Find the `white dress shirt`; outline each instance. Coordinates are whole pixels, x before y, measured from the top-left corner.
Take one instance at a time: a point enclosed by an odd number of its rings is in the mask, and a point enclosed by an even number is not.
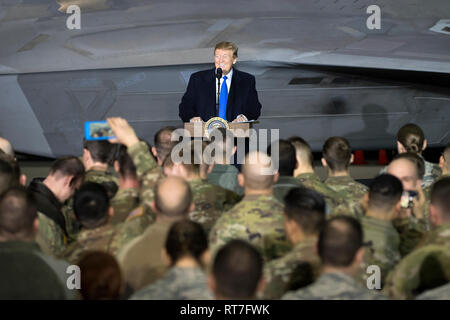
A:
[[[233,74],[233,67],[227,75],[226,74],[227,78],[226,83],[227,84],[228,94],[228,99],[229,97],[230,91],[232,78]],[[216,90],[216,104],[218,101],[218,82],[216,78],[216,86],[215,84]],[[223,75],[220,84],[221,88],[222,87],[224,79],[224,77]],[[243,116],[247,122],[247,119],[245,115],[241,114],[236,117],[237,119],[239,116]],[[235,119],[229,120],[228,118],[228,121],[231,121]]]

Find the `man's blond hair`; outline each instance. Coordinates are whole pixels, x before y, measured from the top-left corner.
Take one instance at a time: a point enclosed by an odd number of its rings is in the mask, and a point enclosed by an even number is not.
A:
[[[238,48],[235,44],[231,42],[224,41],[219,43],[215,45],[214,53],[215,53],[217,49],[227,50],[231,50],[233,53],[233,58],[237,58],[238,56]]]

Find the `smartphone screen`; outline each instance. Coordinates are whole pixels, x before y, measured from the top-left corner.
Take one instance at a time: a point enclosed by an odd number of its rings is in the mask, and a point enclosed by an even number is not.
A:
[[[113,133],[106,120],[104,121],[91,121],[85,122],[85,139],[88,140],[107,140],[115,137]]]
[[[414,197],[417,197],[417,192],[414,191],[410,191],[404,190],[401,197],[401,207],[404,208],[409,208],[413,206],[413,201]]]

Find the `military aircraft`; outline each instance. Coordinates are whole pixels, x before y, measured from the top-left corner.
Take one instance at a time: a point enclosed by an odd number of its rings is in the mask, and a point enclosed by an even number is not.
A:
[[[408,122],[415,122],[423,128],[430,146],[442,146],[450,141],[450,0],[256,0],[250,1],[234,0],[222,1],[200,0],[0,0],[0,135],[10,140],[19,152],[50,157],[81,153],[84,122],[114,116],[121,116],[129,120],[140,136],[151,141],[156,130],[165,125],[183,126],[178,115],[178,106],[191,74],[199,70],[213,67],[213,48],[218,41],[233,41],[240,47],[237,68],[255,75],[258,93],[263,109],[255,128],[280,129],[280,137],[300,135],[310,142],[314,150],[319,150],[327,136],[338,135],[348,137],[353,148],[373,149],[394,147],[397,128]],[[74,24],[76,11],[69,11],[71,4],[80,7],[79,30]]]

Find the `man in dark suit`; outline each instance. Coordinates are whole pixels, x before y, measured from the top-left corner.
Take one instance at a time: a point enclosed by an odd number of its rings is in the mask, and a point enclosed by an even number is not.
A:
[[[236,45],[230,42],[221,42],[216,45],[214,52],[215,69],[200,71],[191,75],[186,92],[183,97],[179,107],[179,116],[185,122],[208,121],[210,118],[218,116],[230,122],[240,122],[250,120],[255,120],[260,116],[261,104],[259,103],[255,85],[255,78],[251,75],[233,68],[233,66],[237,61],[237,53],[238,49]],[[222,77],[220,83],[220,96],[218,100],[218,87],[216,75],[218,67],[222,69]],[[217,111],[216,105],[217,99],[219,102],[219,107]]]

